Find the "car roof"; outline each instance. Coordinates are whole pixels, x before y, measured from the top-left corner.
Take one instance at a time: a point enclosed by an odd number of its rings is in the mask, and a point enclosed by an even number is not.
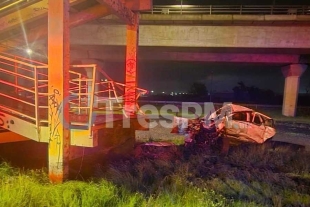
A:
[[[222,110],[229,111],[232,113],[241,112],[255,112],[255,113],[263,116],[269,119],[273,119],[272,118],[266,115],[259,112],[257,112],[251,109],[240,105],[232,104],[227,104],[221,108]]]
[[[234,112],[253,112],[255,111],[251,109],[246,107],[234,104],[227,104],[220,109],[223,110],[228,111],[233,113]]]
[[[257,112],[255,113],[263,116],[268,119],[274,119],[264,114]]]

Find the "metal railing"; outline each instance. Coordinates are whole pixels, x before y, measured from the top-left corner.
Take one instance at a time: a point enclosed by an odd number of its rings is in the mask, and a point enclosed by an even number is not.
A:
[[[102,89],[95,93],[95,95],[99,97],[98,98],[97,100],[98,104],[102,104],[102,105],[98,107],[98,109],[108,111],[122,110],[122,112],[126,117],[126,114],[124,110],[124,106],[125,94],[124,95],[125,87],[127,85],[111,80],[107,80],[107,81],[96,83]],[[137,105],[137,101],[141,95],[147,94],[147,90],[140,88],[136,88],[136,107],[138,112],[142,113],[138,104]]]
[[[39,80],[39,78],[43,78],[47,76],[47,75],[39,71],[39,67],[46,67],[45,64],[19,57],[6,54],[4,55],[0,55],[0,100],[1,110],[3,110],[10,113],[28,120],[34,122],[38,130],[40,123],[39,107],[40,103],[39,94],[40,89],[45,86]]]
[[[142,13],[161,14],[197,14],[218,15],[226,15],[230,14],[241,15],[310,15],[310,5],[154,5],[151,11],[140,12]]]
[[[71,80],[69,81],[70,85],[71,83],[69,91],[71,97],[69,101],[70,107],[70,111],[78,117],[82,119],[75,120],[75,118],[72,119],[71,124],[76,125],[80,125],[85,126],[91,128],[93,121],[92,116],[94,109],[94,97],[97,72],[97,65],[93,64],[91,65],[72,65],[70,71]],[[85,75],[85,68],[87,68],[87,72]],[[74,76],[79,76],[76,78],[72,77]]]
[[[69,97],[65,100],[64,100],[63,104],[69,104],[70,121],[71,125],[90,127],[92,122],[91,117],[92,112],[93,114],[94,96],[94,88],[96,77],[96,65],[92,64],[93,65],[71,65],[69,72],[70,79],[69,80]],[[40,89],[42,90],[38,92],[38,97],[45,100],[40,102],[44,104],[38,106],[40,111],[46,116],[48,112],[48,99],[49,101],[48,92],[48,81],[47,74],[48,66],[41,66],[40,69],[45,69],[46,73],[45,79],[38,79],[39,82],[44,84]],[[40,119],[40,123],[48,123],[48,119]],[[85,71],[86,67],[90,75],[88,77]],[[34,96],[33,99],[37,99]]]
[[[121,110],[124,115],[126,116],[126,114],[124,110],[125,90],[125,84],[114,81],[100,68],[98,68],[98,72],[101,73],[101,77],[105,77],[100,82],[96,82],[96,86],[97,90],[95,88],[95,102],[98,106],[97,110],[112,111],[116,111]],[[140,96],[146,94],[147,90],[140,88],[136,87],[136,103]],[[137,111],[141,113],[140,108],[138,104],[136,104]]]
[[[34,123],[37,127],[37,130],[43,124],[48,124],[48,103],[49,99],[48,88],[48,65],[30,60],[21,57],[11,56],[7,54],[0,54],[0,109],[8,113]],[[74,98],[69,97],[68,102],[70,105],[70,116],[77,110],[79,115],[84,109],[82,123],[78,122],[77,125],[85,125],[90,126],[91,121],[91,115],[93,110],[94,90],[95,83],[96,65],[72,65],[69,72],[70,76],[69,84],[70,84],[69,92]],[[86,78],[85,69],[92,70],[92,77]],[[83,97],[90,101],[86,105],[82,103]],[[72,122],[75,122],[74,118]]]
[[[50,98],[48,91],[48,65],[38,62],[20,57],[12,56],[8,54],[0,54],[0,110],[34,123],[39,131],[41,124],[48,125],[48,107]],[[64,104],[69,104],[70,116],[70,124],[74,126],[84,126],[88,128],[94,123],[93,116],[94,110],[108,111],[121,110],[125,116],[123,103],[125,88],[125,84],[119,83],[114,81],[100,68],[95,64],[89,65],[71,65],[69,72],[70,77],[69,82],[69,96],[67,100],[64,100]],[[136,100],[148,91],[140,88],[136,88],[137,92]],[[99,81],[100,77],[106,81]]]

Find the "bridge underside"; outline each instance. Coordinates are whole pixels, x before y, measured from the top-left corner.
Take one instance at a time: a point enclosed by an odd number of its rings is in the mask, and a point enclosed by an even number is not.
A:
[[[310,49],[303,49],[289,48],[285,50],[278,48],[261,48],[257,49],[251,48],[225,48],[185,47],[161,47],[141,46],[138,48],[139,54],[139,62],[147,63],[157,61],[155,62],[168,61],[193,62],[230,63],[266,64],[277,66],[281,66],[294,63],[310,63],[310,57]],[[87,58],[99,60],[103,62],[125,62],[125,47],[123,46],[86,45],[71,45],[71,60],[73,61],[83,58]]]

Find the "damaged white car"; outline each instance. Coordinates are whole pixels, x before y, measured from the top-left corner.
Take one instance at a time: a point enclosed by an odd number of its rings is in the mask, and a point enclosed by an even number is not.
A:
[[[246,142],[259,143],[263,143],[274,136],[276,132],[273,119],[263,114],[242,106],[233,104],[227,104],[210,115],[206,120],[214,120],[216,125],[218,129],[224,137],[222,138],[228,138],[231,144],[235,143]]]
[[[192,140],[200,139],[204,137],[206,143],[210,137],[213,139],[221,137],[224,140],[229,140],[229,144],[238,144],[243,142],[254,143],[263,143],[274,136],[276,132],[273,119],[263,114],[242,106],[233,104],[226,104],[226,105],[207,116],[202,119],[190,119],[179,117],[174,117],[172,133],[184,134]],[[194,131],[196,133],[190,133]],[[216,126],[216,130],[214,129]]]

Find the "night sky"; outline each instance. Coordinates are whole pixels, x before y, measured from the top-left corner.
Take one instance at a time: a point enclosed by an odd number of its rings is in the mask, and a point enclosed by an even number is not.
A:
[[[190,86],[194,82],[199,82],[204,83],[210,91],[212,86],[212,91],[219,92],[232,92],[232,88],[237,85],[238,81],[243,81],[248,86],[255,86],[264,89],[270,89],[277,93],[283,93],[284,87],[284,77],[279,66],[275,66],[247,64],[202,63],[188,62],[173,62],[139,62],[138,69],[138,86],[149,90],[153,90],[160,93],[164,91],[167,93],[174,92],[187,92]],[[105,71],[114,79],[118,81],[124,82],[124,63],[105,63]],[[305,93],[308,85],[310,88],[310,67],[303,75],[301,78],[300,93]]]

